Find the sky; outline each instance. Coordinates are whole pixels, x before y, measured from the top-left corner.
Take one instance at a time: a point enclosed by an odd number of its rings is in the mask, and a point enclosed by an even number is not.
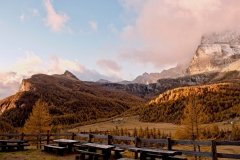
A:
[[[51,74],[62,74],[66,70],[73,72],[80,80],[95,81],[99,79],[105,79],[116,82],[123,80],[132,80],[137,76],[145,72],[160,72],[179,63],[183,63],[191,59],[201,40],[202,35],[229,30],[234,30],[239,28],[240,8],[240,0],[129,0],[73,0],[69,1],[63,0],[13,0],[9,1],[0,1],[0,86],[0,98],[5,97],[17,91],[22,79],[38,73]]]

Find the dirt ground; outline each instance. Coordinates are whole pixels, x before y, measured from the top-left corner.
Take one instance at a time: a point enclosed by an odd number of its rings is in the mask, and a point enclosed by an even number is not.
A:
[[[30,149],[25,151],[7,152],[0,152],[0,160],[75,160],[75,158],[76,154],[67,155],[61,156],[49,154],[44,152],[40,150],[34,149]]]

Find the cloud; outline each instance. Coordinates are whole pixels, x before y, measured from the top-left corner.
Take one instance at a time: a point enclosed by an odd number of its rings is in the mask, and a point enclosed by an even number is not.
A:
[[[115,77],[119,79],[121,79],[121,66],[120,68],[119,64],[112,60],[106,59],[102,59],[98,61],[97,60],[97,65],[104,70],[104,72],[108,75],[114,76]]]
[[[95,21],[89,21],[89,24],[92,31],[97,32],[98,30],[98,23]]]
[[[19,18],[21,22],[22,20],[22,23],[25,19],[25,15],[23,14],[21,14]]]
[[[30,19],[31,18],[33,18],[39,16],[39,11],[35,8],[31,9],[29,9],[23,13],[19,16],[20,21],[23,22]]]
[[[10,95],[15,93],[18,89],[22,79],[31,77],[34,74],[42,73],[45,74],[62,74],[67,70],[68,70],[74,73],[80,80],[89,81],[96,81],[100,79],[114,80],[118,80],[116,78],[110,75],[110,76],[103,75],[94,70],[89,69],[82,65],[80,62],[73,60],[64,59],[57,56],[53,56],[48,58],[49,59],[44,59],[40,57],[35,53],[31,51],[27,51],[23,57],[18,59],[14,66],[10,66],[10,70],[2,71],[0,73],[0,98],[2,98]],[[118,69],[116,68],[118,67],[111,64],[114,69]]]
[[[4,73],[0,73],[0,99],[4,97],[8,96],[15,92],[19,87],[19,82],[15,79],[18,79],[17,74],[14,72],[8,72]]]
[[[56,12],[52,5],[50,0],[44,0],[45,10],[46,8],[47,14],[47,18],[45,20],[47,26],[51,28],[52,31],[57,32],[61,31],[65,26],[67,21],[68,21],[69,17],[64,13],[60,13]]]
[[[228,30],[240,29],[240,21],[236,20],[240,18],[240,1],[236,0],[200,0],[156,0],[140,1],[131,1],[123,0],[125,9],[131,12],[132,8],[136,8],[134,12],[138,12],[130,14],[137,14],[134,23],[129,23],[122,29],[121,36],[124,44],[121,50],[121,57],[125,59],[141,63],[148,63],[158,67],[165,65],[169,65],[189,59],[192,57],[200,42],[202,35],[214,32],[222,32]]]
[[[31,10],[31,15],[34,17],[39,16],[39,12],[38,9],[34,8]]]

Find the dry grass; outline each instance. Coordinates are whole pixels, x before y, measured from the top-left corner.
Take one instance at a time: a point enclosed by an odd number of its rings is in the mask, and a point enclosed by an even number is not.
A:
[[[140,128],[140,127],[144,128],[148,127],[149,128],[154,128],[159,129],[167,133],[172,132],[170,133],[175,133],[176,129],[180,126],[170,123],[151,123],[141,122],[138,120],[138,116],[133,116],[129,117],[124,117],[123,120],[117,123],[110,120],[111,121],[107,121],[93,124],[77,127],[68,131],[72,132],[76,132],[87,131],[92,130],[93,131],[97,129],[99,131],[104,131],[111,130],[117,127],[120,128],[125,128],[130,130],[136,128]]]
[[[155,128],[165,132],[166,133],[171,133],[171,135],[174,135],[175,131],[180,127],[183,127],[180,125],[169,123],[154,123],[140,122],[138,116],[131,116],[129,117],[123,117],[123,120],[118,123],[114,122],[111,120],[107,120],[102,122],[98,122],[93,124],[81,126],[68,130],[70,132],[81,132],[85,131],[88,132],[89,130],[94,131],[94,130],[103,131],[111,130],[117,127],[120,128],[125,128],[131,130],[132,130],[135,128],[140,128],[140,127],[144,128],[148,127],[149,128]],[[233,125],[229,123],[231,122],[220,122],[216,123],[213,124],[215,124],[221,129],[227,130],[231,130],[232,126]],[[239,121],[235,121],[235,125],[240,127],[240,121],[238,120]],[[210,125],[211,124],[204,124],[203,127],[206,127]]]

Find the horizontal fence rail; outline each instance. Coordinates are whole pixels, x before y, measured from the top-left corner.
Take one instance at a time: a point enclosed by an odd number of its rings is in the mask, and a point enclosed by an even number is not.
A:
[[[216,140],[208,141],[203,141],[181,140],[174,140],[170,138],[164,139],[151,139],[135,137],[123,136],[115,136],[100,134],[75,133],[51,133],[43,133],[39,134],[33,133],[0,133],[0,139],[12,139],[17,138],[22,140],[26,140],[30,143],[34,141],[38,148],[45,144],[49,144],[51,142],[55,139],[60,137],[64,137],[70,139],[85,139],[86,142],[92,142],[100,139],[108,144],[116,145],[117,146],[121,146],[123,142],[124,146],[135,147],[141,147],[146,144],[152,144],[161,145],[161,147],[165,146],[167,150],[172,150],[179,151],[188,156],[203,157],[207,157],[213,160],[217,160],[219,158],[225,158],[240,159],[240,154],[218,153],[217,150],[217,146],[240,146],[240,141],[214,141]],[[194,151],[178,149],[173,149],[174,146],[188,146],[194,146],[195,150]],[[196,147],[205,146],[210,148],[210,152],[202,151],[197,151]],[[121,143],[121,144],[115,142],[117,141]],[[125,142],[130,142],[126,144]]]

